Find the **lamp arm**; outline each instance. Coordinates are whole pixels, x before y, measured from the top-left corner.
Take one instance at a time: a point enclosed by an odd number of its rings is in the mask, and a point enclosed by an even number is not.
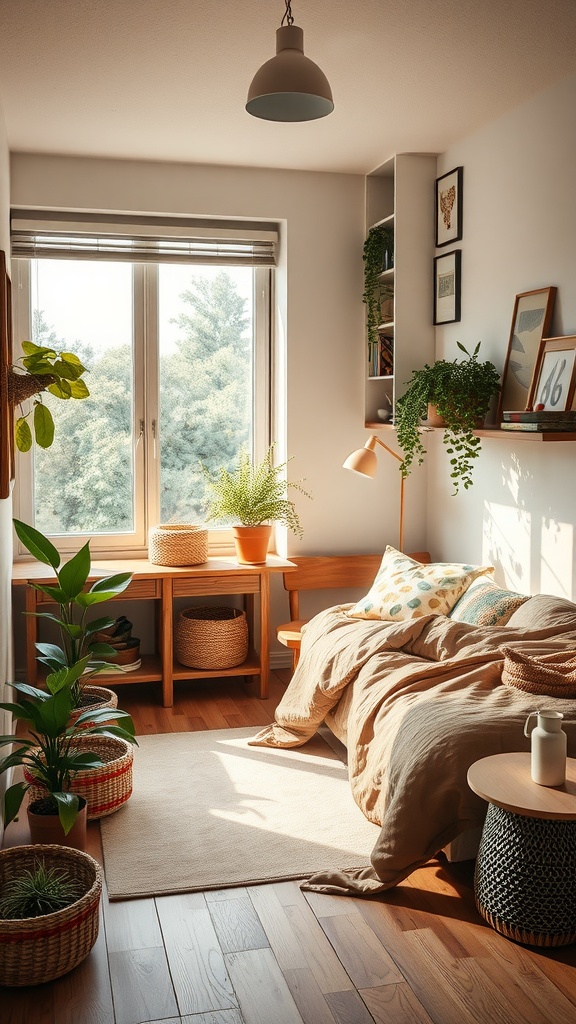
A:
[[[399,550],[403,552],[404,530],[404,499],[405,479],[402,474],[400,486],[400,506],[399,529]],[[371,435],[365,445],[365,447],[373,451],[377,443],[381,446],[399,462],[403,461],[402,457],[382,441],[375,435]]]

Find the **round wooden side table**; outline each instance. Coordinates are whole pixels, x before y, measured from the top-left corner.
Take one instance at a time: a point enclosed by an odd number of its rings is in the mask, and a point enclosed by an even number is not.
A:
[[[494,929],[508,938],[527,945],[550,947],[565,945],[576,941],[576,759],[568,758],[565,785],[555,788],[540,786],[532,781],[530,773],[530,753],[514,752],[489,756],[474,763],[468,771],[468,785],[489,804],[477,858],[475,876],[475,898],[478,911]]]

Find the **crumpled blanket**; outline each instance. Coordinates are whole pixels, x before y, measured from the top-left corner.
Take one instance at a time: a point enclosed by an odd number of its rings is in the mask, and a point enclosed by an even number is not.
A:
[[[532,656],[576,649],[576,627],[568,626],[530,630],[501,627],[476,627],[433,614],[402,623],[353,619],[346,615],[349,604],[322,611],[304,627],[299,664],[275,714],[275,723],[260,731],[249,744],[289,747],[305,744],[335,707],[347,687],[353,687],[347,722],[348,770],[353,797],[368,819],[382,826],[368,866],[347,872],[331,864],[302,884],[302,888],[325,893],[367,895],[393,887],[464,831],[482,824],[487,804],[467,786],[467,770],[474,761],[492,754],[530,748],[522,730],[528,713],[545,707],[563,712],[569,756],[576,756],[576,701],[536,696],[502,685],[503,646]]]

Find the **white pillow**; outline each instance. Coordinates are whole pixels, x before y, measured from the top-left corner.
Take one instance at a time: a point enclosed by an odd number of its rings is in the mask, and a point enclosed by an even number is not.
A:
[[[410,620],[429,614],[440,614],[447,615],[475,578],[493,572],[493,566],[475,566],[459,563],[440,563],[422,564],[388,545],[384,554],[380,567],[370,591],[347,613],[353,617],[394,621]]]

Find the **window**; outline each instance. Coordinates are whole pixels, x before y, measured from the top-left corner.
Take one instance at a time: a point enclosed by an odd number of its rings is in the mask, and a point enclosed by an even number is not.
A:
[[[232,467],[242,446],[260,456],[269,442],[270,268],[220,260],[204,250],[204,263],[196,256],[190,263],[181,252],[175,262],[131,261],[129,244],[126,253],[77,251],[82,238],[56,236],[61,250],[68,240],[72,250],[43,256],[36,234],[34,254],[14,259],[19,297],[15,343],[28,338],[39,344],[74,352],[89,369],[85,377],[91,394],[89,399],[62,401],[44,391],[41,399],[49,405],[55,420],[55,442],[45,451],[34,444],[32,451],[19,457],[15,514],[55,539],[60,550],[75,549],[89,535],[92,553],[146,553],[148,527],[159,522],[204,522],[206,485],[202,464],[212,472],[224,465]],[[212,523],[211,542],[223,544],[229,533]]]

